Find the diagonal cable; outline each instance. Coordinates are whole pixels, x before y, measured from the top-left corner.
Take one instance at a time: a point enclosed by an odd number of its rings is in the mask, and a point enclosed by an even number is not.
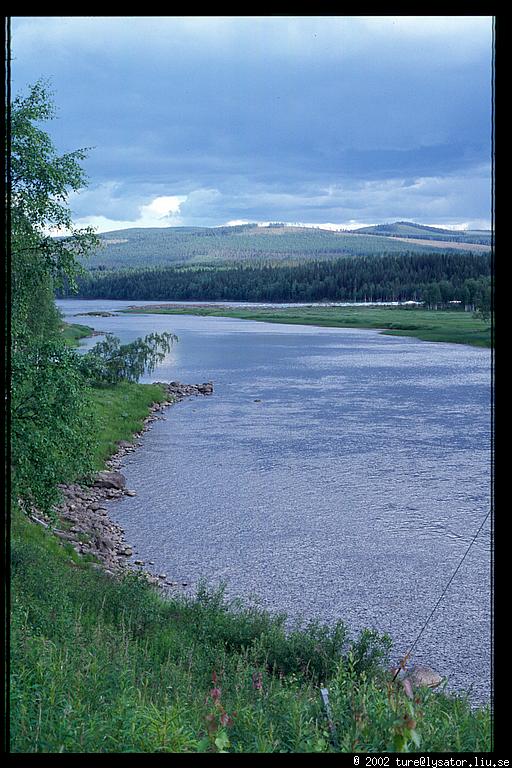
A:
[[[483,528],[492,510],[489,510],[462,557],[436,603],[425,621],[413,643],[405,655],[393,678],[395,680],[400,670],[405,664],[412,654],[413,650],[419,641],[425,629],[441,602],[448,589],[456,576],[475,541]]]

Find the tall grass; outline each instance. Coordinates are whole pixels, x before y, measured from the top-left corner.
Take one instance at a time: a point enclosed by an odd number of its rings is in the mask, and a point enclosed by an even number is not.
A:
[[[167,397],[162,386],[157,384],[139,385],[128,382],[122,382],[116,385],[91,390],[91,397],[98,427],[97,438],[94,450],[94,462],[97,469],[102,469],[106,459],[116,451],[118,441],[131,439],[135,433],[141,429],[143,420],[148,414],[150,406],[156,402],[163,402]]]
[[[490,731],[489,714],[484,710],[472,711],[467,701],[425,691],[413,705],[380,668],[390,646],[386,640],[366,631],[353,640],[343,625],[329,629],[311,625],[286,633],[283,617],[275,617],[253,608],[227,604],[220,592],[212,593],[203,588],[195,598],[161,596],[135,573],[118,582],[80,562],[75,553],[15,512],[13,519],[12,562],[11,687],[11,750],[18,752],[183,752],[232,751],[237,752],[394,751],[412,718],[421,750],[484,751],[489,748]],[[328,685],[338,740],[334,747],[321,706],[319,685]]]

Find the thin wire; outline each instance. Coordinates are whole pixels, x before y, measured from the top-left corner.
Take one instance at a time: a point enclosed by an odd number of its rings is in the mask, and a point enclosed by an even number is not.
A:
[[[404,661],[408,659],[411,655],[413,650],[419,641],[425,629],[441,602],[448,589],[463,563],[475,541],[483,528],[492,510],[489,510],[466,550],[463,556],[445,587],[438,600],[425,621],[413,644],[412,644],[402,660],[401,664],[394,675],[393,680],[395,680],[401,668],[403,668]]]

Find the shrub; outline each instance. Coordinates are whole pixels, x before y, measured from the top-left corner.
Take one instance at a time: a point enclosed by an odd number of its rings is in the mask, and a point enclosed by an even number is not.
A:
[[[87,353],[82,358],[82,369],[85,375],[93,386],[110,385],[123,381],[136,381],[146,372],[152,372],[158,363],[163,360],[174,342],[178,340],[174,334],[167,332],[161,334],[153,333],[130,343],[122,345],[119,339],[112,334],[108,334]]]
[[[91,471],[91,449],[94,431],[94,421],[87,389],[84,384],[79,357],[60,342],[51,341],[32,345],[12,353],[11,398],[11,460],[12,472],[11,479],[14,498],[21,498],[47,511],[58,497],[57,484],[71,481]]]

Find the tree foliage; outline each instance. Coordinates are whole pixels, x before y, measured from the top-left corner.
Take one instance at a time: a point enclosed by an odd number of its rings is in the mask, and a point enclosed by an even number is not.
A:
[[[56,485],[88,473],[92,468],[91,459],[91,447],[94,436],[94,423],[81,369],[77,355],[59,340],[33,344],[23,349],[14,350],[12,356],[11,425],[12,490],[15,499],[22,499],[46,510],[56,499]]]
[[[77,275],[82,271],[80,259],[99,242],[91,228],[77,229],[72,224],[71,212],[67,203],[70,192],[78,190],[85,185],[85,175],[80,163],[86,156],[85,149],[59,155],[49,135],[40,124],[50,120],[56,115],[48,85],[41,80],[30,88],[27,96],[17,96],[12,103],[10,113],[10,157],[8,177],[10,198],[11,233],[12,327],[15,341],[19,343],[29,342],[35,336],[40,337],[51,329],[48,325],[39,329],[34,321],[44,306],[43,314],[48,317],[53,300],[53,288],[66,279],[68,286],[73,286]],[[53,321],[54,331],[58,328],[57,318],[54,313]]]
[[[81,270],[80,260],[99,241],[91,229],[75,229],[68,204],[69,194],[85,185],[85,175],[80,164],[87,154],[84,149],[59,155],[49,135],[40,124],[55,117],[55,109],[47,85],[40,81],[30,88],[28,96],[15,98],[11,107],[9,185],[11,229],[11,307],[12,329],[11,362],[11,473],[14,498],[48,511],[58,498],[57,484],[75,480],[91,472],[95,422],[90,402],[90,387],[136,380],[147,370],[151,371],[163,358],[176,338],[173,334],[152,334],[125,346],[111,334],[86,355],[80,355],[67,347],[61,334],[62,322],[54,300],[55,288],[64,282],[71,291]]]
[[[169,301],[188,300],[218,300],[268,302],[351,301],[425,301],[428,306],[444,305],[451,301],[459,301],[469,307],[476,307],[490,284],[490,256],[486,254],[439,253],[431,254],[397,253],[383,256],[348,256],[340,259],[242,264],[167,266],[109,271],[91,270],[78,278],[78,294],[85,298],[100,298]]]
[[[54,301],[54,286],[63,280],[72,285],[81,268],[78,260],[97,240],[90,229],[78,230],[73,228],[67,200],[69,193],[83,187],[85,178],[80,162],[85,156],[85,150],[59,155],[49,135],[40,125],[55,116],[55,110],[47,85],[40,81],[29,89],[28,95],[15,97],[10,110],[10,148],[8,173],[10,209],[11,319],[11,485],[15,499],[22,499],[46,509],[57,497],[56,483],[74,479],[88,471],[93,427],[86,388],[78,356],[65,347],[60,332],[62,323]],[[65,236],[57,240],[51,235],[65,231]]]
[[[142,339],[137,339],[133,342],[122,345],[119,339],[112,334],[108,334],[87,353],[83,355],[82,360],[83,370],[86,377],[93,386],[110,385],[123,381],[137,381],[146,372],[152,372],[158,363],[163,360],[177,338],[173,333],[165,332],[161,334],[153,333]]]

